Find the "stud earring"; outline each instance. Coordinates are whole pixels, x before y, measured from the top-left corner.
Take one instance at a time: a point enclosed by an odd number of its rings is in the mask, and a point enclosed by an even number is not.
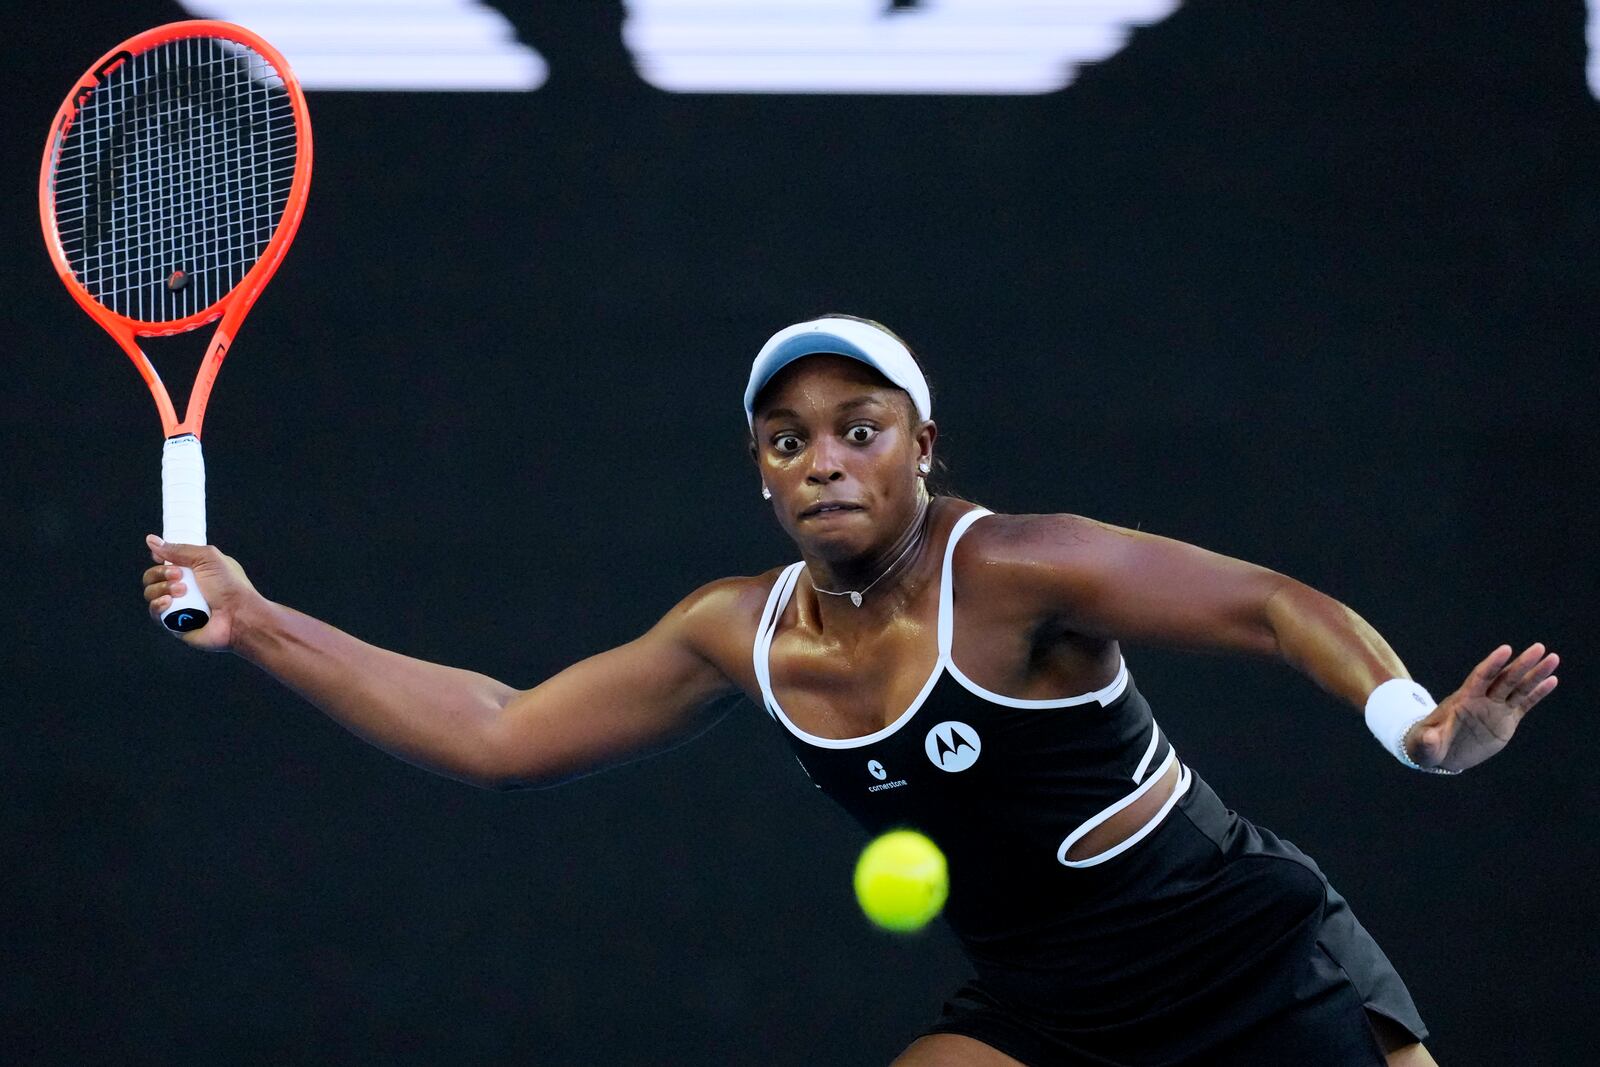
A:
[[[931,463],[928,461],[923,461],[919,463],[918,468],[921,474],[926,475],[931,473]]]
[[[761,491],[762,498],[765,500],[772,500],[772,494],[769,488],[763,483]]]

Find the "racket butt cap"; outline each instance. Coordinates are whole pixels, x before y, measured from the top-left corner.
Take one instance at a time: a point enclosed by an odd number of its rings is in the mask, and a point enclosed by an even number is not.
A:
[[[207,612],[194,607],[179,607],[168,611],[162,617],[162,623],[170,630],[176,633],[187,633],[204,627],[210,619]]]

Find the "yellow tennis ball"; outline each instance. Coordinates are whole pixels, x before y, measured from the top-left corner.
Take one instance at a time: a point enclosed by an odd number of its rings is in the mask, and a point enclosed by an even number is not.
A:
[[[854,887],[857,899],[865,915],[880,928],[896,932],[910,932],[922,928],[940,912],[948,896],[948,874],[945,856],[929,838],[913,830],[895,830],[881,835],[866,846],[857,863],[854,874]]]

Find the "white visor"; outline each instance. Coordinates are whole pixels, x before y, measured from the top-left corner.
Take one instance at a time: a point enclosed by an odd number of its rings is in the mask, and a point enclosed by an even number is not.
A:
[[[753,405],[762,388],[782,369],[797,359],[812,354],[835,354],[855,359],[874,368],[892,383],[909,393],[920,419],[931,419],[931,398],[928,385],[917,363],[903,343],[882,329],[864,322],[839,317],[822,317],[785,328],[772,336],[762,348],[754,360],[744,398],[747,420],[753,432]]]

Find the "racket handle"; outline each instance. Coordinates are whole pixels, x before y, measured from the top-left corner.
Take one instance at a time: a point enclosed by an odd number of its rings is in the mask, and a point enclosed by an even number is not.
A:
[[[166,439],[162,460],[163,538],[167,541],[181,544],[206,545],[205,472],[201,442],[195,435],[186,433]],[[188,632],[205,626],[210,616],[209,607],[190,568],[181,566],[181,578],[187,591],[173,601],[161,614],[161,621],[172,632]]]

